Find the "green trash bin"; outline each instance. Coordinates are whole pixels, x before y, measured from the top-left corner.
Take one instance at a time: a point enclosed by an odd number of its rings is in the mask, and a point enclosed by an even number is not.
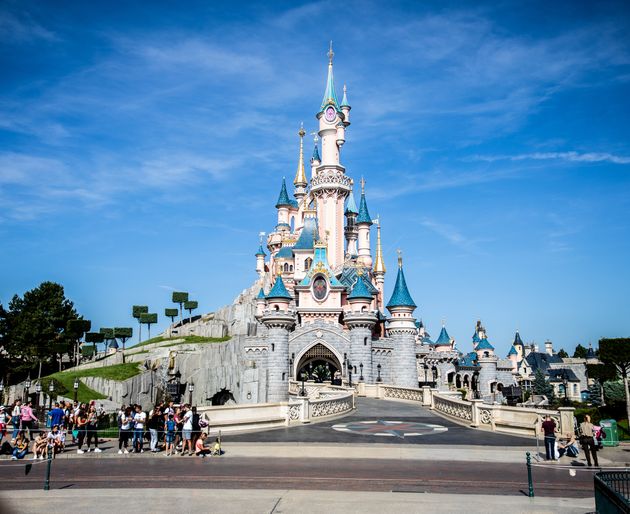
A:
[[[617,422],[613,419],[600,420],[600,425],[606,437],[602,439],[602,446],[619,446],[619,436]]]

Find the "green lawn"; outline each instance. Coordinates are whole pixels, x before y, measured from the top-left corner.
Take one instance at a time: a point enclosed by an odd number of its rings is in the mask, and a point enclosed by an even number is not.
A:
[[[179,341],[171,344],[163,345],[163,347],[168,347],[175,346],[186,343],[190,344],[193,343],[209,343],[224,342],[230,340],[230,336],[218,338],[198,336],[192,335],[194,336],[187,336],[171,338],[159,337],[151,338],[127,349],[130,350],[152,344],[170,341]]]
[[[126,363],[98,368],[79,370],[71,370],[55,373],[46,377],[42,378],[42,389],[48,392],[48,385],[52,379],[55,384],[55,393],[66,396],[73,396],[74,387],[73,387],[75,379],[79,378],[79,387],[77,397],[80,402],[85,402],[95,399],[103,399],[107,397],[99,393],[86,386],[80,379],[83,377],[100,377],[111,380],[122,381],[137,375],[141,372],[136,363]]]

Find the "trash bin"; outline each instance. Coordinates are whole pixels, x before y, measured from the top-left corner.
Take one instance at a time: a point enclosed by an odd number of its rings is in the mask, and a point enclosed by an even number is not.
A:
[[[602,446],[619,446],[619,436],[617,422],[613,419],[600,420],[600,425],[606,437],[602,439]]]

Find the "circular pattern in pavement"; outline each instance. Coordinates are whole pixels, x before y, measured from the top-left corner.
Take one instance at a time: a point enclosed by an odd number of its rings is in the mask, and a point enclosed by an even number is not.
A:
[[[359,421],[333,425],[332,428],[337,431],[361,435],[365,435],[395,437],[403,438],[413,436],[429,435],[448,431],[448,428],[440,425],[424,423],[384,420],[371,420],[369,421]]]

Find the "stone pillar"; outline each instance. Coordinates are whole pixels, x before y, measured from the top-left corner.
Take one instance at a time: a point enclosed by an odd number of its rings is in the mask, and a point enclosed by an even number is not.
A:
[[[262,316],[261,320],[268,329],[268,348],[267,357],[268,373],[267,402],[272,403],[284,401],[288,400],[289,374],[289,333],[295,324],[295,315],[287,311],[268,311]]]
[[[472,414],[471,427],[475,427],[475,428],[479,426],[481,422],[479,416],[479,405],[483,403],[483,400],[479,399],[474,399],[469,402],[471,402]]]
[[[423,393],[423,400],[422,404],[426,407],[430,407],[432,403],[431,395],[432,397],[432,395],[430,386],[424,386],[422,387]]]
[[[418,375],[416,363],[415,340],[415,328],[404,328],[389,328],[388,332],[393,344],[394,349],[391,362],[392,370],[393,385],[401,387],[418,388]]]
[[[559,407],[560,417],[560,427],[558,427],[562,435],[570,434],[574,434],[574,413],[575,409],[572,407]]]
[[[372,355],[372,330],[377,320],[376,315],[372,312],[352,312],[345,315],[344,321],[350,330],[350,361],[353,367],[356,367],[356,374],[353,370],[353,382],[358,383],[361,375],[360,364],[363,364],[363,382],[370,384],[375,384],[376,372],[373,368]]]

